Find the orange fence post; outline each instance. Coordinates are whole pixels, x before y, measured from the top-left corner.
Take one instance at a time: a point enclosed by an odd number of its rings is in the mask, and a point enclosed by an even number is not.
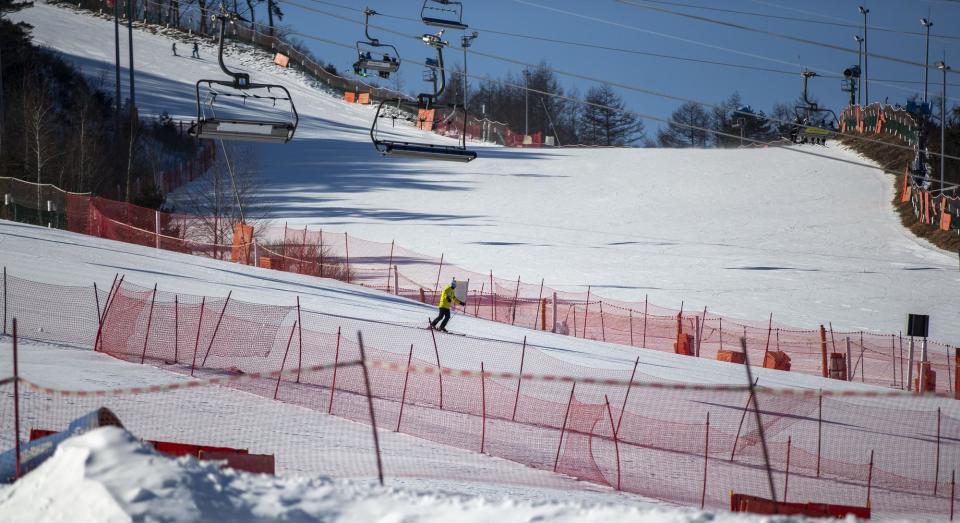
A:
[[[285,364],[294,333],[297,327],[296,322],[291,329],[286,346],[285,352],[282,361],[280,370],[277,377],[277,381],[274,394],[273,399],[276,400],[278,395],[279,387],[285,365]]]
[[[148,320],[146,329],[144,334],[145,338],[141,358],[141,364],[143,364],[145,360],[145,354],[148,343],[150,330],[152,322],[152,316],[154,308],[155,301],[157,289],[157,284],[155,283],[154,289],[153,289],[150,308],[148,316]]]
[[[482,418],[482,428],[481,435],[480,454],[484,453],[486,421],[485,382],[485,371],[484,364],[481,360],[481,370],[480,374],[481,380],[481,396]]]
[[[442,373],[442,369],[439,356],[438,346],[436,341],[435,332],[433,329],[430,329],[432,339],[435,351],[436,361],[438,370],[439,390],[439,406],[440,410],[443,410],[443,390]]]
[[[412,361],[413,344],[411,344],[408,356],[407,366],[405,372],[404,382],[402,392],[396,429],[395,431],[399,433],[402,418],[409,376],[411,371],[410,369]]]
[[[708,410],[706,421],[705,432],[704,461],[703,484],[700,505],[701,511],[704,507],[705,503],[705,495],[707,484],[707,470],[709,455],[709,443],[710,421],[710,413]]]
[[[605,401],[611,426],[612,434],[615,448],[615,452],[617,469],[617,479],[616,490],[621,490],[621,471],[619,449],[617,430],[613,423],[612,412],[608,396],[605,393]]]
[[[205,306],[205,296],[204,296],[201,303],[200,312],[195,343],[195,347],[192,360],[190,376],[193,377],[194,373],[196,357],[199,343],[199,339],[201,330]]]
[[[341,335],[341,327],[338,326],[336,339],[335,358],[333,370],[331,389],[328,407],[328,414],[331,414],[336,386],[336,380],[339,363],[339,351]]]
[[[522,378],[525,356],[525,352],[527,337],[526,339],[526,335],[523,340],[523,344],[521,356],[520,367],[518,373],[518,384],[516,392],[515,401],[511,421],[515,421],[516,414],[518,405],[519,397],[522,382]]]
[[[564,433],[575,391],[576,381],[574,381],[572,385],[567,407],[566,407],[564,419],[562,424],[559,442],[554,465],[553,472],[556,472],[562,447]]]

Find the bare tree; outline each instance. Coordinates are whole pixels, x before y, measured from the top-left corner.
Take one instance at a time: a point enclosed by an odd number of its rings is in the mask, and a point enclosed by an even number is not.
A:
[[[59,156],[55,135],[56,130],[54,124],[56,106],[54,99],[49,91],[49,83],[42,77],[29,77],[24,79],[23,102],[26,142],[28,153],[25,158],[30,171],[35,172],[37,187],[37,210],[41,210],[41,193],[39,184],[43,183],[43,174],[45,166],[57,156]]]

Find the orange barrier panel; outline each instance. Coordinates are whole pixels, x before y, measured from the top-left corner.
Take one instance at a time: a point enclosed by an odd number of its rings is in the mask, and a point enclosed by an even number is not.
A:
[[[344,100],[349,103],[356,103],[357,99],[357,96],[355,92],[349,91],[345,91],[344,94]]]
[[[743,352],[735,351],[720,350],[717,354],[717,360],[727,362],[741,364],[745,363],[745,357]]]
[[[366,105],[370,103],[370,94],[365,92],[364,93],[360,93],[358,99],[357,98],[357,103]]]
[[[289,57],[281,53],[276,53],[274,59],[274,63],[279,66],[284,68],[289,67]]]
[[[433,129],[435,117],[435,109],[420,109],[418,112],[418,116],[416,124],[417,128],[427,131],[432,131]]]
[[[784,351],[770,351],[765,354],[764,358],[763,367],[773,369],[787,371],[791,370],[791,358]]]
[[[239,223],[234,225],[233,242],[231,248],[231,260],[236,263],[249,264],[251,259],[250,252],[252,244],[253,234],[253,226]]]

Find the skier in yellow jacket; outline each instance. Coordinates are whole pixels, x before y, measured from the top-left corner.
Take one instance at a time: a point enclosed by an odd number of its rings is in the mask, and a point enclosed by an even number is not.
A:
[[[455,293],[457,283],[455,279],[450,284],[442,290],[438,306],[439,312],[439,316],[430,323],[430,328],[437,328],[438,331],[447,332],[445,327],[451,316],[451,302],[462,305],[466,304],[458,299]],[[440,322],[438,328],[437,323]]]

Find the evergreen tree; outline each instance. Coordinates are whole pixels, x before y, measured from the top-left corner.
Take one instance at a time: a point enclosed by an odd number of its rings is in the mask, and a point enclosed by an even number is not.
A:
[[[643,139],[645,135],[644,124],[637,116],[627,110],[621,97],[607,83],[600,86],[591,87],[585,98],[578,126],[580,142],[587,145],[624,146]]]
[[[702,105],[696,102],[686,102],[673,112],[666,127],[658,131],[658,141],[661,146],[666,147],[684,148],[691,147],[708,147],[711,142],[710,130],[712,126],[712,116]]]

